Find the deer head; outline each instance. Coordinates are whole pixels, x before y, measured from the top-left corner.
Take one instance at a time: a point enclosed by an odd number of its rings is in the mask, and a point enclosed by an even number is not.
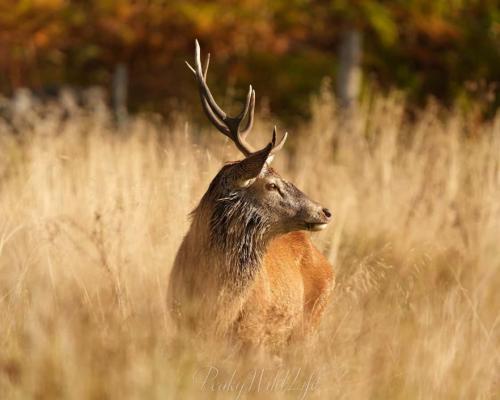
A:
[[[243,160],[227,164],[219,172],[213,180],[195,212],[202,212],[208,214],[210,234],[213,240],[229,248],[241,257],[252,252],[252,246],[262,239],[298,230],[318,231],[326,227],[332,216],[330,211],[310,199],[291,183],[280,177],[270,166],[274,157],[283,146],[287,137],[287,133],[277,142],[276,126],[272,133],[272,139],[263,149],[255,150],[247,143],[246,138],[252,127],[254,119],[255,93],[251,85],[242,111],[235,117],[228,116],[215,101],[206,82],[210,56],[208,55],[205,66],[202,70],[199,44],[196,40],[195,67],[186,62],[196,79],[203,109],[208,118],[221,133],[230,138],[245,157]]]

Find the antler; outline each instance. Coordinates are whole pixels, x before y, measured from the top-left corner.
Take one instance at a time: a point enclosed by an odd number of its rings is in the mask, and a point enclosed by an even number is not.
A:
[[[195,42],[195,69],[186,61],[188,68],[192,71],[196,78],[198,85],[202,106],[208,118],[214,125],[217,129],[232,140],[240,151],[247,157],[255,153],[252,147],[246,141],[246,137],[252,128],[254,120],[255,96],[255,92],[250,84],[245,105],[241,112],[236,117],[231,117],[226,114],[215,101],[206,82],[206,78],[210,59],[210,54],[208,54],[204,70],[202,70],[200,51],[200,47],[197,39]],[[277,145],[276,143],[276,127],[274,127],[272,140],[273,148],[270,153],[270,157],[282,148],[287,138],[287,131]],[[240,130],[240,125],[248,114],[248,118],[246,123]]]

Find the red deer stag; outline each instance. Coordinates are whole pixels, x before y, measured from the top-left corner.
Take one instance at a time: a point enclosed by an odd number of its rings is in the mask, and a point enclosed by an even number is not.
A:
[[[311,242],[306,231],[320,231],[332,219],[330,211],[311,200],[291,183],[280,177],[270,166],[272,159],[283,146],[287,134],[276,144],[276,129],[274,129],[271,143],[255,152],[245,140],[254,122],[255,92],[250,85],[244,109],[237,117],[230,117],[217,105],[206,83],[209,55],[204,70],[201,65],[199,45],[196,41],[195,68],[186,63],[196,78],[202,105],[207,116],[217,129],[232,140],[246,158],[225,165],[211,182],[207,191],[192,214],[192,223],[178,251],[170,277],[169,288],[169,305],[177,322],[198,332],[235,337],[248,346],[280,347],[292,338],[301,337],[315,330],[325,309],[334,282],[332,267]]]

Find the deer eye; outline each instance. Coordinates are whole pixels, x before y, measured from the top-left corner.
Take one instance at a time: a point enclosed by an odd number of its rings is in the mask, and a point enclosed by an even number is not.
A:
[[[269,183],[266,185],[266,189],[270,191],[278,190],[278,188],[276,184],[272,183]]]

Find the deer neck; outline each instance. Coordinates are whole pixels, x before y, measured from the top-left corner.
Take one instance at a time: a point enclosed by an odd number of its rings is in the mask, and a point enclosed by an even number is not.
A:
[[[261,268],[263,258],[271,238],[267,221],[254,209],[246,204],[242,204],[237,201],[227,205],[222,201],[207,209],[199,208],[193,213],[192,231],[197,233],[197,241],[210,260],[216,261],[218,272],[225,281],[234,285],[243,285],[252,280]]]

